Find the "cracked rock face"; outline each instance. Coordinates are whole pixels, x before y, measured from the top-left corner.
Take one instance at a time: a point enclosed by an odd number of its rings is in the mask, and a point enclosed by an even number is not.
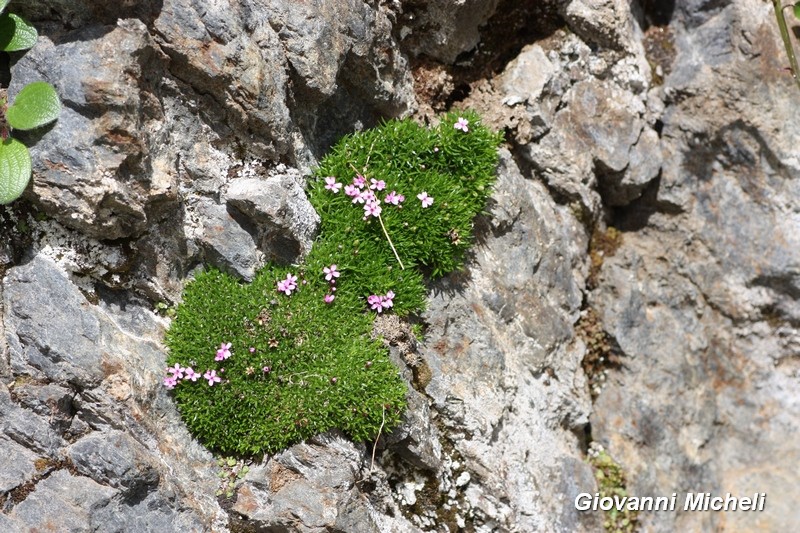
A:
[[[643,513],[638,517],[646,531],[797,530],[796,482],[800,343],[800,238],[797,92],[783,69],[783,53],[768,3],[752,0],[663,4],[601,0],[546,2],[273,0],[198,2],[175,0],[107,3],[46,0],[18,7],[41,30],[39,44],[12,64],[10,94],[37,78],[55,84],[65,109],[54,125],[26,136],[36,170],[23,200],[0,210],[0,339],[0,530],[407,532],[599,531],[603,514],[576,512],[574,497],[599,490],[585,454],[591,442],[602,445],[627,477],[627,493],[641,496],[693,491],[768,495],[765,513]],[[248,459],[249,471],[241,476],[191,438],[162,384],[166,319],[151,312],[157,302],[175,303],[194,268],[207,263],[249,280],[266,261],[297,262],[311,247],[319,219],[303,193],[308,170],[339,136],[395,116],[449,106],[473,108],[507,136],[487,213],[475,220],[476,241],[465,270],[432,282],[423,341],[400,321],[385,320],[375,327],[409,385],[409,408],[401,427],[368,443],[352,443],[334,430],[270,457]],[[580,323],[591,315],[611,359],[599,381],[584,359],[597,348]],[[609,225],[622,234],[613,247],[595,244]],[[514,26],[514,18],[534,11],[549,22]]]

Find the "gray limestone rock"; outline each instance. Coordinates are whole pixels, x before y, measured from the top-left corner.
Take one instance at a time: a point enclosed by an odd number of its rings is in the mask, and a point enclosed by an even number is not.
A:
[[[326,434],[315,438],[307,443],[296,445],[274,457],[269,463],[251,470],[238,490],[233,510],[247,519],[254,527],[265,530],[290,530],[302,532],[351,531],[378,532],[382,530],[370,511],[370,504],[359,493],[356,483],[359,479],[363,453],[350,442],[336,434]]]
[[[539,101],[546,85],[555,73],[557,69],[550,61],[541,46],[534,44],[525,47],[516,58],[507,65],[500,77],[501,91],[507,95],[504,100],[505,105],[514,105],[522,102],[535,103]]]
[[[433,375],[426,389],[443,427],[474,478],[463,492],[474,512],[476,526],[532,531],[563,527],[574,530],[596,526],[593,516],[577,514],[571,501],[539,496],[558,492],[573,482],[585,492],[595,491],[588,465],[575,460],[580,444],[570,433],[587,423],[591,405],[580,373],[576,374],[583,352],[574,342],[572,327],[581,305],[581,228],[570,213],[552,202],[541,184],[523,178],[508,152],[503,151],[486,240],[476,248],[467,283],[461,284],[447,278],[435,286],[426,316],[430,324],[421,352]]]
[[[32,148],[35,175],[30,195],[46,213],[66,225],[90,236],[110,240],[139,235],[147,228],[149,212],[160,202],[174,200],[176,177],[160,173],[153,166],[154,154],[158,152],[164,116],[160,105],[153,95],[162,59],[145,25],[139,20],[120,21],[116,26],[88,28],[68,42],[56,44],[46,39],[27,53],[14,67],[9,92],[12,96],[30,81],[44,80],[54,84],[64,105],[57,121],[40,132],[27,133],[26,138],[37,141]]]
[[[632,19],[630,3],[623,0],[572,0],[572,1],[560,3],[560,9],[564,18],[571,28],[585,41],[602,45],[613,49],[622,50],[628,47],[634,36],[632,29]]]
[[[259,258],[254,238],[252,234],[242,227],[224,205],[217,204],[210,200],[202,199],[195,208],[200,224],[198,242],[208,263],[247,280],[252,280],[258,267],[263,265]]]
[[[626,205],[640,196],[643,190],[658,174],[662,160],[658,136],[644,121],[645,106],[642,98],[612,83],[592,79],[576,83],[563,97],[564,109],[555,115],[549,132],[540,142],[531,144],[524,148],[526,155],[547,180],[549,186],[568,197],[578,199],[592,210],[596,209],[598,191],[606,203],[613,206]]]
[[[37,457],[36,453],[28,447],[18,444],[12,440],[4,438],[0,438],[0,450],[2,450],[0,457],[0,493],[4,494],[35,478],[37,472],[35,464]]]
[[[27,530],[51,530],[77,533],[91,529],[93,515],[98,510],[108,505],[116,490],[98,484],[86,477],[74,476],[65,470],[58,470],[37,484],[34,491],[8,513],[9,517],[18,521]]]
[[[246,217],[245,225],[249,224],[252,228],[256,242],[267,260],[285,263],[297,262],[309,252],[319,223],[319,217],[306,197],[302,185],[302,175],[286,173],[271,176],[265,179],[251,178],[239,179],[232,182],[224,195],[228,208]]]
[[[590,297],[623,355],[625,371],[614,372],[596,403],[592,421],[593,435],[628,472],[629,488],[640,495],[700,491],[745,496],[758,492],[768,493],[767,509],[761,513],[661,513],[642,516],[643,528],[652,531],[697,530],[780,530],[796,528],[800,521],[792,478],[800,448],[791,436],[798,432],[800,384],[795,359],[800,347],[797,280],[800,269],[800,234],[797,144],[800,140],[795,85],[780,70],[782,51],[771,13],[756,2],[711,3],[676,22],[677,57],[663,88],[666,99],[662,144],[664,151],[661,185],[645,211],[628,212],[619,222],[631,228],[646,227],[625,234],[621,249],[605,260],[598,288]]]
[[[415,55],[425,55],[436,59],[446,64],[454,63],[459,54],[475,49],[480,39],[479,28],[486,23],[494,13],[500,0],[436,0],[422,3],[411,0],[401,0],[402,13],[399,19],[399,30],[403,47]]]
[[[91,478],[101,484],[133,491],[149,485],[155,485],[158,481],[158,471],[151,465],[147,464],[149,454],[146,449],[129,435],[117,430],[106,432],[93,432],[79,440],[69,447],[67,455],[78,472]]]
[[[11,367],[14,372],[59,382],[65,382],[79,388],[90,388],[98,384],[103,377],[102,354],[98,348],[100,340],[100,324],[89,303],[69,282],[65,274],[47,264],[44,259],[34,259],[25,265],[12,269],[5,278],[4,303],[4,320],[9,348]]]

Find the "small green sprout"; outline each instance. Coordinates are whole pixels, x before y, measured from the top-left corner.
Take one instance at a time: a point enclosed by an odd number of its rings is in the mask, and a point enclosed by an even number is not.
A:
[[[218,459],[217,464],[221,470],[217,475],[221,480],[215,495],[219,497],[232,498],[235,492],[236,484],[245,477],[249,470],[249,466],[242,460],[232,457]]]
[[[53,86],[45,82],[34,82],[25,86],[17,95],[13,103],[9,104],[8,97],[5,89],[0,89],[0,204],[7,204],[18,198],[26,188],[31,176],[32,168],[29,151],[23,143],[9,136],[13,129],[24,131],[41,127],[57,119],[61,108],[60,100]],[[12,13],[1,13],[0,18],[0,51],[11,52],[29,49],[36,43],[38,36],[37,30],[22,18]],[[10,0],[0,0],[0,12],[4,11]]]

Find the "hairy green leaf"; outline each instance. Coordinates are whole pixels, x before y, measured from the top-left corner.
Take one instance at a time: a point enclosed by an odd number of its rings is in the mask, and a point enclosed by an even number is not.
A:
[[[60,112],[61,106],[58,96],[53,86],[45,82],[34,82],[25,86],[18,94],[7,112],[7,121],[14,129],[29,130],[42,126],[57,119]]]
[[[31,161],[29,152],[26,146],[16,139],[8,138],[0,144],[0,204],[7,204],[18,198],[24,191],[30,179],[31,173]]]
[[[38,34],[35,28],[26,21],[17,15],[10,13],[0,15],[0,50],[9,52],[29,49],[35,45],[38,38]]]

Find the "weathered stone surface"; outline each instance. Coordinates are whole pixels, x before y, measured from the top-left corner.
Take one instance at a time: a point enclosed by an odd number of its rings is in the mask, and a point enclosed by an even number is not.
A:
[[[298,173],[288,173],[271,176],[265,179],[239,179],[232,182],[224,195],[228,206],[244,215],[254,226],[255,240],[267,260],[288,263],[297,261],[309,252],[319,223],[319,217],[306,197],[302,185],[302,176]]]
[[[36,475],[35,461],[37,457],[35,453],[28,448],[6,438],[0,438],[0,450],[2,450],[0,457],[0,493],[6,493],[32,479]]]
[[[646,109],[642,98],[620,87],[614,83],[590,79],[578,82],[568,90],[561,100],[565,107],[553,118],[550,132],[539,142],[526,147],[526,156],[540,171],[550,187],[570,198],[579,199],[583,205],[596,210],[598,188],[603,200],[611,206],[626,205],[640,195],[646,185],[656,177],[660,169],[661,155],[658,136],[646,123],[644,117]]]
[[[260,261],[253,236],[237,222],[225,206],[217,204],[211,200],[201,199],[195,208],[198,219],[198,241],[206,259],[209,263],[249,281],[253,279],[256,269],[264,263]]]
[[[31,150],[35,164],[32,196],[47,213],[66,225],[90,236],[108,240],[137,235],[145,230],[151,205],[175,197],[175,176],[160,173],[152,164],[164,118],[159,104],[152,94],[155,90],[153,76],[158,76],[159,55],[145,25],[137,20],[119,21],[116,27],[91,27],[77,34],[71,41],[56,45],[46,40],[26,54],[15,66],[9,93],[13,95],[29,82],[41,79],[51,82],[57,89],[64,105],[58,120],[43,133]]]
[[[569,26],[585,41],[620,50],[626,48],[634,37],[630,3],[623,0],[574,0],[561,3],[561,12]]]
[[[350,442],[337,434],[327,434],[314,438],[310,442],[297,445],[277,455],[268,463],[251,470],[238,490],[233,510],[246,518],[257,528],[265,530],[282,529],[304,532],[343,531],[355,531],[374,532],[384,531],[372,515],[370,503],[360,495],[356,483],[361,476],[363,452]]]
[[[459,54],[474,49],[480,40],[479,28],[490,19],[500,0],[436,0],[422,3],[412,0],[401,0],[402,12],[399,22],[399,30],[403,47],[415,55],[423,55],[431,57],[448,64],[454,63]]]
[[[469,266],[470,280],[462,287],[447,279],[436,287],[425,315],[430,324],[422,353],[433,374],[426,390],[449,436],[475,480],[463,490],[478,530],[519,528],[528,531],[556,528],[577,530],[594,527],[593,517],[576,513],[571,497],[560,500],[538,495],[559,493],[566,486],[592,493],[595,487],[587,464],[574,460],[580,443],[569,433],[587,423],[591,405],[580,373],[576,373],[583,351],[573,340],[572,325],[580,308],[581,228],[569,212],[553,203],[542,185],[523,178],[508,152],[502,152],[499,178],[487,230],[492,234],[475,251],[475,259]]]
[[[7,339],[12,370],[18,374],[30,373],[35,377],[60,382],[66,382],[80,388],[92,387],[102,379],[102,356],[98,348],[100,337],[100,326],[96,315],[88,309],[90,305],[80,293],[68,281],[66,275],[45,264],[45,260],[37,258],[24,265],[11,270],[5,280],[4,301],[4,323],[8,332]]]
[[[147,450],[130,436],[120,431],[112,430],[108,432],[94,432],[79,440],[68,449],[68,456],[78,472],[89,477],[102,484],[117,488],[123,487],[127,489],[135,490],[141,486],[153,485],[158,483],[158,473],[154,467],[146,463]]]
[[[513,105],[524,102],[535,103],[539,101],[545,86],[556,72],[556,67],[550,62],[541,46],[534,44],[525,47],[516,58],[509,63],[499,79],[501,91],[507,95],[503,102],[508,105]]]
[[[86,477],[74,476],[64,470],[58,470],[47,478],[38,483],[35,490],[9,513],[10,518],[18,520],[28,530],[48,530],[70,532],[77,532],[90,530],[92,526],[92,516],[98,509],[108,505],[116,490],[98,484]]]
[[[595,405],[592,433],[629,472],[630,489],[640,494],[698,491],[749,496],[756,492],[768,493],[767,509],[760,513],[658,513],[642,515],[643,527],[651,531],[698,530],[780,530],[797,528],[800,518],[795,500],[796,485],[787,473],[796,470],[800,447],[791,436],[798,432],[800,386],[795,361],[800,345],[797,280],[800,269],[800,234],[797,144],[800,140],[795,85],[781,71],[783,54],[771,11],[756,1],[725,3],[685,3],[677,23],[677,58],[663,88],[666,99],[662,142],[665,154],[660,188],[642,211],[631,211],[619,223],[643,230],[626,233],[620,251],[605,261],[599,285],[590,298],[625,357],[625,371],[615,372]]]
[[[98,527],[108,531],[125,531],[132,524],[138,524],[145,530],[178,527],[188,530],[220,530],[224,515],[213,497],[215,488],[214,461],[187,434],[173,405],[159,389],[164,363],[160,340],[163,326],[150,313],[129,300],[109,297],[95,305],[89,303],[52,260],[42,254],[31,258],[27,264],[10,268],[4,282],[4,328],[11,365],[5,371],[17,376],[9,389],[0,384],[0,424],[9,457],[15,458],[15,466],[6,469],[3,492],[28,480],[36,486],[20,503],[2,509],[16,523],[9,531],[54,528],[60,531],[81,531]],[[198,506],[173,505],[176,495],[189,494]],[[93,348],[80,349],[88,331],[93,335]],[[64,468],[89,476],[72,476]],[[25,289],[25,298],[16,291]]]

